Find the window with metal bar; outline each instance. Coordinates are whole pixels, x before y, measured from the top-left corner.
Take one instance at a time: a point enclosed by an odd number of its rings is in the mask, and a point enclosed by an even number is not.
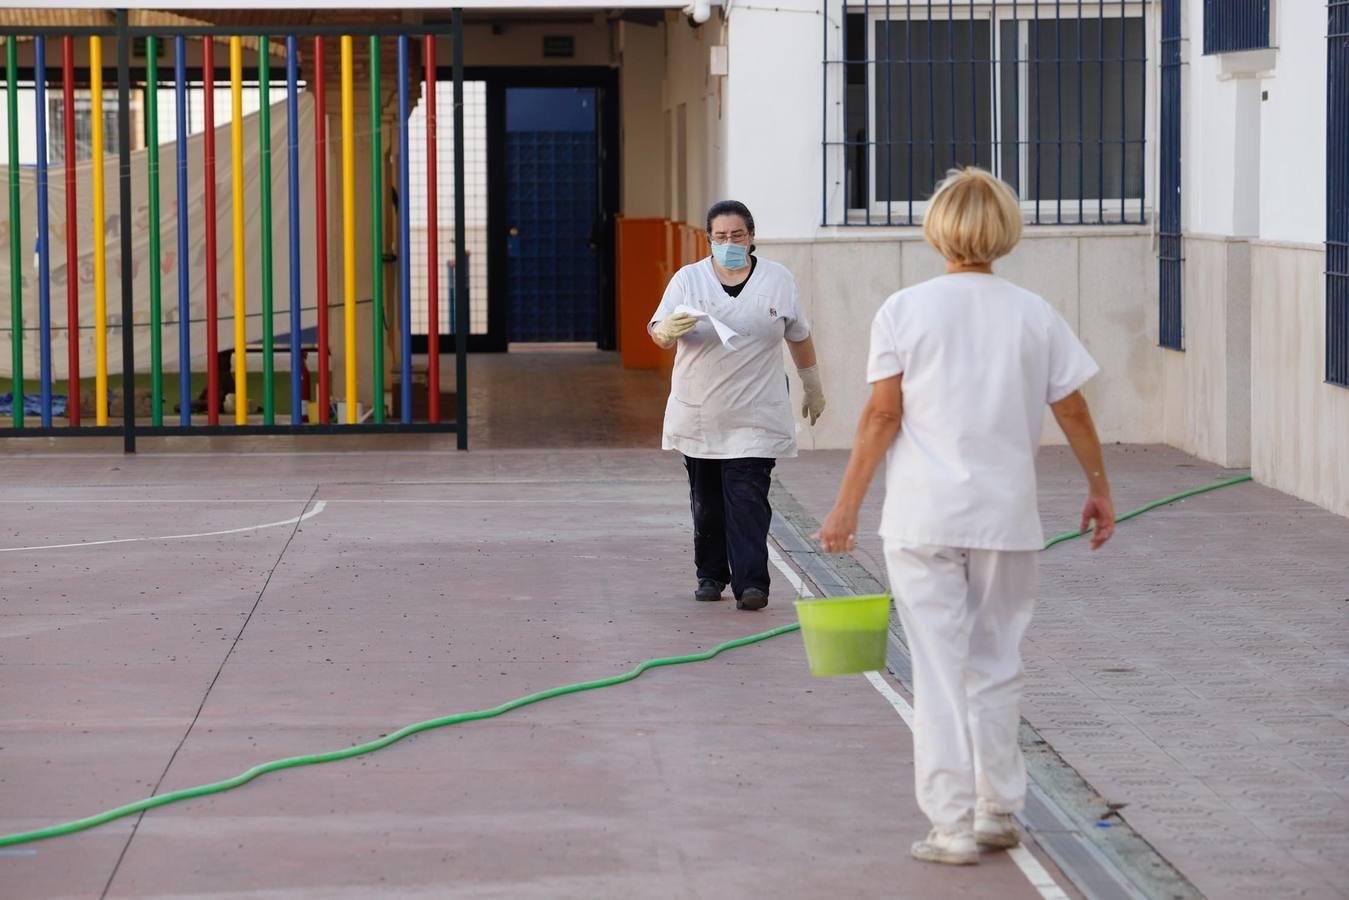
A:
[[[1182,63],[1181,0],[1162,0],[1160,145],[1158,205],[1160,346],[1177,350],[1183,349],[1182,276],[1183,250],[1181,203],[1181,81]]]
[[[1139,224],[1145,222],[1147,30],[1143,4],[1078,0],[894,0],[888,3],[864,2],[843,7],[842,59],[832,59],[826,40],[825,83],[827,108],[842,108],[840,120],[825,119],[824,224],[914,225],[920,223],[927,198],[948,169],[974,164],[992,170],[1019,190],[1029,222],[1044,224]]]
[[[1204,45],[1203,52],[1207,55],[1270,48],[1270,0],[1204,0]]]
[[[1328,5],[1327,180],[1326,301],[1326,382],[1349,388],[1349,140],[1345,139],[1349,131],[1349,0],[1331,0]]]

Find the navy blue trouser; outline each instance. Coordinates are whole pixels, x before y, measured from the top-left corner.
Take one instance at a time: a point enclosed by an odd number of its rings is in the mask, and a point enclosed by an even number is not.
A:
[[[770,585],[767,543],[772,514],[768,498],[772,472],[776,461],[770,458],[749,458],[714,460],[684,457],[690,484],[691,506],[695,535],[695,561],[698,578],[730,585],[737,600],[750,587],[768,593]]]

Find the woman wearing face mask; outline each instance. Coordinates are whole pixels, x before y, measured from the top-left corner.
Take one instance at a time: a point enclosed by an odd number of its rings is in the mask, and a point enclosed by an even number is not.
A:
[[[786,267],[754,257],[754,220],[745,204],[723,200],[709,210],[706,224],[712,256],[680,269],[673,277],[647,329],[662,349],[678,345],[663,432],[663,449],[681,452],[689,476],[699,601],[718,601],[729,583],[740,610],[758,610],[767,606],[770,586],[767,543],[771,514],[768,498],[771,474],[777,458],[796,456],[795,426],[780,344],[785,340],[804,387],[802,414],[813,426],[826,406],[808,321],[800,305],[796,283]],[[722,339],[727,328],[736,336]]]

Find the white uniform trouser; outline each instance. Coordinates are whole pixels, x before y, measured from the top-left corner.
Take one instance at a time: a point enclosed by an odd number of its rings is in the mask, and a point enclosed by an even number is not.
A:
[[[885,553],[891,586],[912,658],[915,707],[914,745],[916,792],[919,806],[936,828],[968,828],[968,817],[978,807],[989,812],[1019,812],[1026,792],[1025,766],[1018,740],[1022,667],[1019,648],[1031,618],[1038,591],[1038,553],[901,545],[886,541]]]

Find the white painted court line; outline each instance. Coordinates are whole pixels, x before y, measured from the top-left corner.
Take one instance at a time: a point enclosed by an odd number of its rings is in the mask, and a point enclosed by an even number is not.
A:
[[[152,542],[221,536],[244,533],[298,524],[320,514],[326,506],[326,501],[316,501],[314,508],[297,517],[293,517],[285,520],[218,531],[160,536],[140,537],[48,545],[0,548],[0,553],[89,547],[138,542]]]
[[[151,499],[122,498],[88,499],[62,499],[45,497],[31,499],[9,498],[0,498],[0,504],[26,505],[145,505],[258,504],[289,505],[306,498],[302,497],[274,499],[236,498],[173,498]]]
[[[1044,900],[1070,900],[1069,895],[1062,889],[1034,855],[1024,845],[1008,851],[1009,856]],[[892,707],[912,732],[914,726],[914,712],[911,704],[888,683],[879,672],[870,672],[865,674],[868,681]],[[796,572],[786,562],[771,543],[768,548],[770,560],[793,586],[799,596],[806,598],[815,596]]]
[[[29,505],[138,505],[146,506],[163,505],[202,505],[259,504],[288,505],[305,498],[279,499],[218,498],[184,499],[56,499],[48,498],[27,500],[9,498],[0,500],[0,504]],[[353,503],[384,505],[390,504],[431,505],[538,505],[541,500],[425,498],[331,498],[322,502],[329,504]],[[565,503],[570,506],[579,505],[633,505],[630,499],[573,499],[560,497],[550,502]]]
[[[1008,850],[1008,854],[1018,866],[1030,882],[1045,900],[1070,900],[1069,896],[1056,882],[1052,876],[1026,847],[1022,845]]]
[[[912,732],[914,728],[914,712],[912,707],[903,696],[898,693],[878,672],[867,672],[866,677],[875,689],[888,701]]]

